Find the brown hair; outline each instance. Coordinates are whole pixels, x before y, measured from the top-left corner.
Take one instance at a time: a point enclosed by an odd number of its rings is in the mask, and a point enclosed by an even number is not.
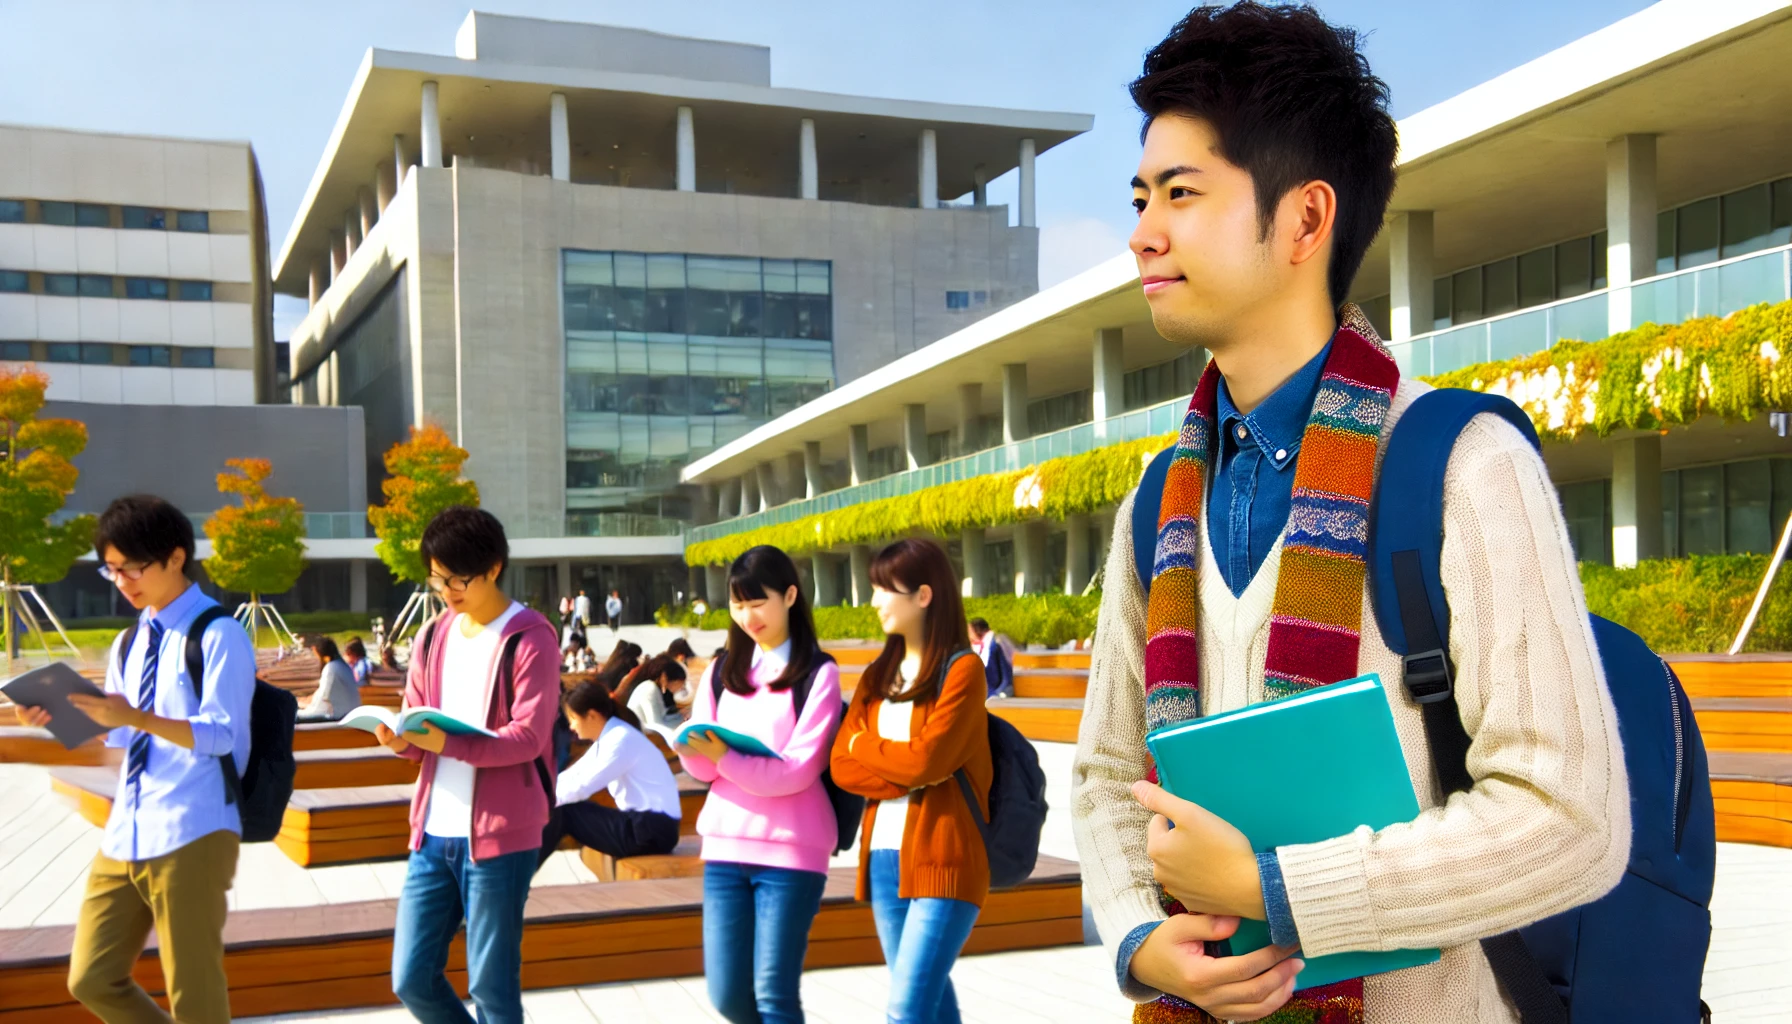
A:
[[[563,700],[565,709],[580,717],[592,712],[597,712],[605,717],[618,719],[639,731],[642,726],[637,716],[623,704],[619,702],[599,683],[583,681],[568,691]]]
[[[924,642],[919,679],[911,681],[914,685],[901,699],[920,700],[933,696],[951,656],[970,647],[957,576],[945,551],[932,541],[911,538],[895,541],[877,554],[869,566],[870,581],[879,588],[911,595],[924,585],[931,588],[931,598],[923,619]],[[860,683],[873,698],[891,700],[898,686],[898,669],[906,654],[906,640],[899,634],[888,634],[883,652],[864,670]]]

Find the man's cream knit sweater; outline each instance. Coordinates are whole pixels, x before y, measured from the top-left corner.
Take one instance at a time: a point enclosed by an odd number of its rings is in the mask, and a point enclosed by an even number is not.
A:
[[[1456,444],[1445,474],[1443,580],[1452,616],[1450,644],[1463,723],[1473,741],[1468,760],[1475,787],[1440,802],[1420,711],[1402,691],[1402,661],[1383,642],[1365,594],[1358,671],[1379,673],[1388,696],[1422,812],[1415,821],[1277,851],[1304,952],[1442,947],[1440,962],[1365,979],[1365,1015],[1369,1024],[1517,1021],[1475,940],[1547,917],[1604,895],[1624,873],[1631,831],[1627,783],[1614,712],[1601,671],[1561,510],[1541,459],[1512,425],[1486,414],[1470,423]],[[1129,496],[1116,515],[1073,778],[1072,814],[1087,895],[1108,954],[1138,925],[1162,918],[1145,843],[1149,816],[1132,798],[1128,787],[1146,774],[1143,661],[1147,605],[1135,574]],[[1203,522],[1200,585],[1200,693],[1204,714],[1225,711],[1264,699],[1264,660],[1281,546],[1278,542],[1242,595],[1234,598],[1216,569]],[[1401,381],[1382,438],[1406,406],[1429,386]],[[1275,777],[1275,751],[1265,750],[1263,772]]]

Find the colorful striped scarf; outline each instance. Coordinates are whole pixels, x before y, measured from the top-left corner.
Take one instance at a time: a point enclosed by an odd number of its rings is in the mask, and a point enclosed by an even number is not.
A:
[[[1266,691],[1271,700],[1356,675],[1365,577],[1368,511],[1380,434],[1400,374],[1358,308],[1345,305],[1300,448],[1271,617],[1265,668]],[[1202,548],[1204,490],[1214,452],[1218,369],[1210,362],[1194,393],[1166,476],[1148,606],[1145,666],[1147,728],[1153,729],[1199,716],[1197,584]],[[1362,1024],[1363,984],[1357,979],[1298,992],[1282,1009],[1262,1020],[1276,1024]],[[1169,995],[1135,1009],[1134,1024],[1214,1020],[1199,1008]],[[1185,912],[1179,903],[1159,892],[1167,912]]]

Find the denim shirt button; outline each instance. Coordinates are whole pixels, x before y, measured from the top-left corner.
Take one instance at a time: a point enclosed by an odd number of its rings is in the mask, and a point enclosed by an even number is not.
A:
[[[1286,459],[1287,455],[1286,449],[1277,449],[1274,457],[1276,461],[1280,462]]]
[[[1241,424],[1235,427],[1235,436],[1242,441],[1247,437],[1247,428]]]

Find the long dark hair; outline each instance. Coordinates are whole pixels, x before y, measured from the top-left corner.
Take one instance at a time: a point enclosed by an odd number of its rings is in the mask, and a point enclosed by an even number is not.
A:
[[[624,705],[620,704],[602,684],[594,682],[582,682],[573,687],[563,698],[564,707],[575,715],[581,717],[594,711],[608,718],[618,719],[639,731],[642,726],[637,716]]]
[[[931,597],[923,618],[924,642],[919,679],[911,681],[912,687],[899,699],[919,701],[933,695],[951,655],[970,647],[957,576],[945,551],[932,541],[910,538],[894,542],[878,553],[869,564],[870,582],[886,590],[912,595],[924,584],[931,588]],[[873,698],[892,700],[898,687],[898,669],[906,654],[906,641],[900,634],[889,634],[881,654],[866,668],[859,683]]]
[[[656,679],[665,664],[671,661],[669,656],[662,654],[649,659],[630,671],[613,690],[617,702],[627,704],[635,689],[640,685]]]
[[[337,645],[333,638],[325,635],[316,635],[306,640],[306,645],[315,652],[321,661],[326,662],[343,660]]]
[[[680,637],[672,640],[664,652],[668,657],[691,659],[696,657],[695,653],[686,639]]]
[[[769,593],[781,597],[792,587],[797,588],[797,598],[788,611],[790,659],[782,674],[767,687],[774,692],[786,690],[811,673],[819,647],[807,599],[802,592],[797,567],[783,550],[768,544],[749,549],[730,565],[728,584],[731,597],[742,602],[767,599]],[[753,688],[748,678],[755,641],[731,619],[722,674],[723,683],[728,690],[740,695],[752,694]]]

